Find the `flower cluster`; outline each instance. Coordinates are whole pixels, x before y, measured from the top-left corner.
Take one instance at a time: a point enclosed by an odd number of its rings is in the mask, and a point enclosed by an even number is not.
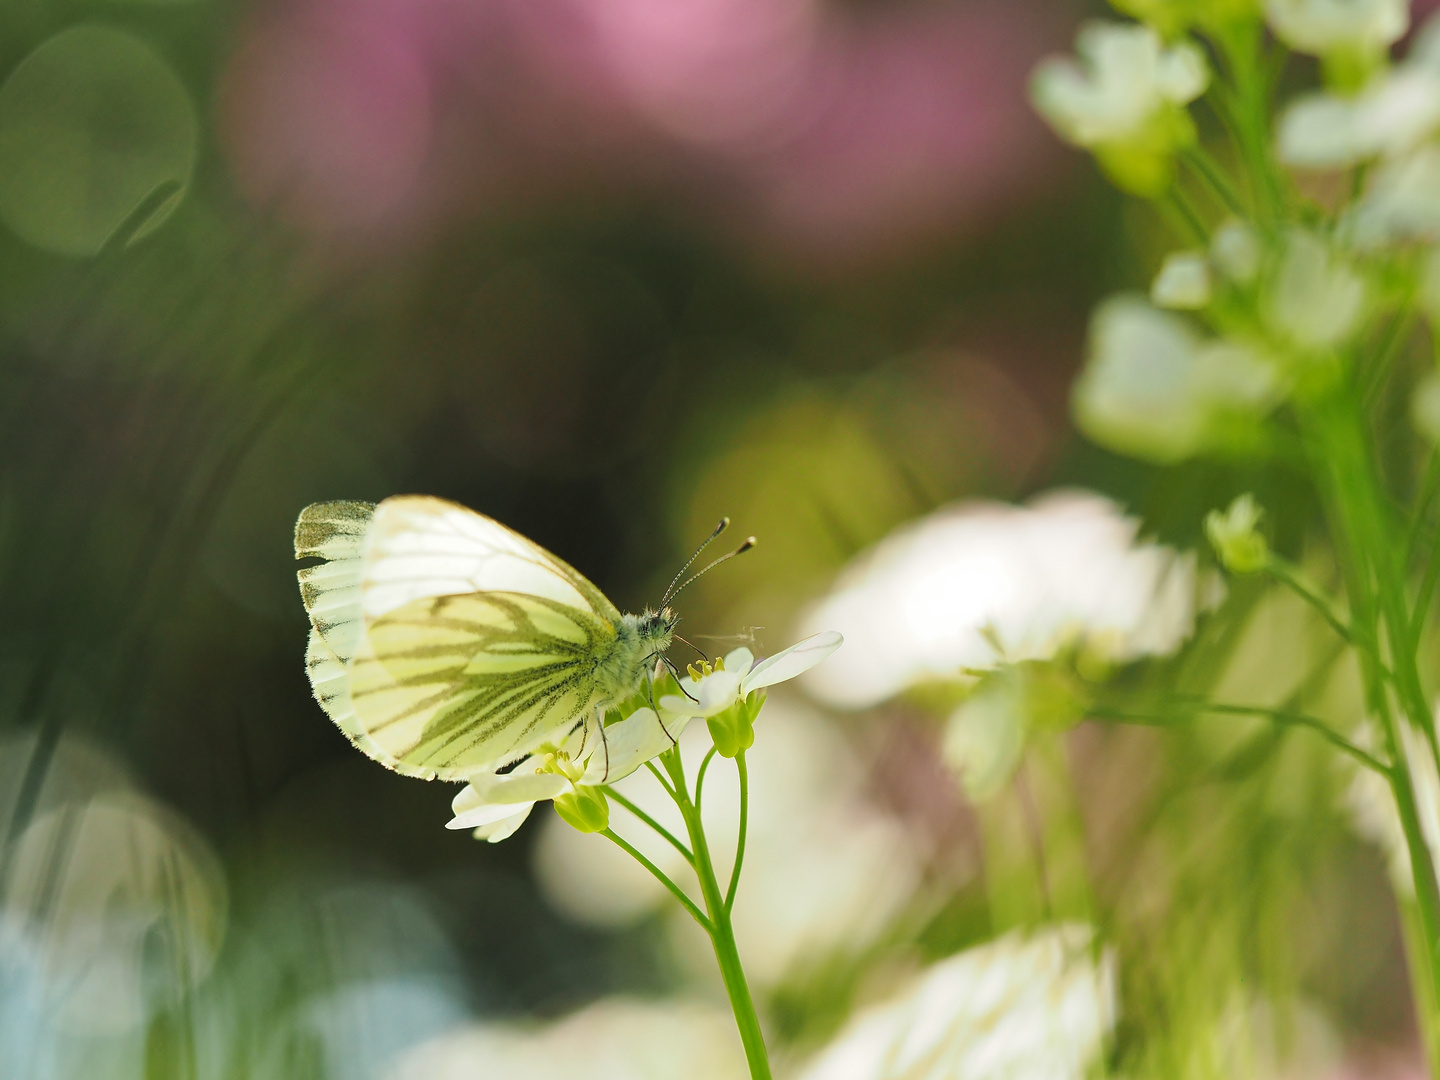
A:
[[[1290,402],[1321,397],[1354,367],[1355,353],[1381,320],[1413,306],[1434,318],[1440,314],[1440,255],[1430,251],[1440,238],[1440,20],[1421,28],[1403,61],[1390,65],[1388,50],[1409,29],[1408,5],[1401,0],[1271,0],[1263,6],[1156,3],[1125,4],[1150,24],[1093,24],[1082,30],[1076,45],[1089,74],[1067,60],[1049,60],[1036,69],[1034,104],[1064,138],[1093,151],[1100,166],[1124,189],[1155,198],[1183,221],[1194,242],[1163,259],[1147,299],[1126,294],[1099,306],[1092,323],[1089,361],[1074,390],[1074,412],[1081,430],[1099,445],[1161,465],[1209,454],[1250,456],[1269,452],[1274,442],[1273,414]],[[1244,189],[1196,140],[1186,106],[1205,89],[1204,69],[1184,29],[1262,16],[1279,42],[1322,59],[1326,88],[1299,95],[1284,108],[1275,126],[1273,160],[1295,171],[1249,176],[1259,204],[1247,209]],[[1352,198],[1302,214],[1280,214],[1275,205],[1311,173],[1357,168]],[[1427,398],[1413,410],[1422,433],[1433,426]],[[1199,191],[1230,218],[1197,209],[1190,191]],[[1147,160],[1142,183],[1115,163]],[[1188,189],[1175,170],[1183,160]]]
[[[687,678],[655,682],[662,692],[656,709],[645,704],[646,694],[638,694],[610,712],[602,723],[583,723],[557,745],[546,745],[508,769],[477,771],[454,799],[448,829],[471,829],[475,837],[494,843],[508,838],[525,822],[537,802],[550,800],[563,820],[580,832],[600,832],[609,827],[609,807],[603,788],[622,779],[672,748],[692,718],[704,718],[719,754],[730,758],[754,744],[753,724],[763,704],[766,688],[800,675],[835,651],[844,639],[836,632],[821,632],[757,663],[749,649],[740,648],[713,662],[693,665]],[[679,692],[663,693],[668,684]]]

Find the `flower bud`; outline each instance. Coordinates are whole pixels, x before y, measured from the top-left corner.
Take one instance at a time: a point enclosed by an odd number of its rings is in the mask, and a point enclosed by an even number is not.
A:
[[[1236,498],[1225,512],[1211,511],[1205,521],[1206,533],[1222,565],[1232,573],[1241,574],[1256,573],[1264,568],[1269,559],[1268,541],[1256,528],[1264,512],[1248,492]]]
[[[609,819],[608,802],[603,792],[596,786],[577,786],[570,792],[554,798],[554,805],[559,816],[568,824],[581,833],[593,833],[602,831],[608,828]]]
[[[754,744],[754,722],[765,700],[764,691],[755,691],[714,716],[708,717],[706,723],[717,752],[724,758],[733,758]]]

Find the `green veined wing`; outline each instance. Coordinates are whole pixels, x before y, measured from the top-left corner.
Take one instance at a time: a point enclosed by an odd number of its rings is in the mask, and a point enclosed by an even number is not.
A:
[[[369,628],[364,646],[349,666],[349,696],[360,726],[375,748],[404,773],[462,779],[477,770],[513,760],[562,735],[590,713],[602,695],[597,687],[595,659],[615,642],[614,624],[549,598],[520,593],[484,592],[416,600],[376,620]]]

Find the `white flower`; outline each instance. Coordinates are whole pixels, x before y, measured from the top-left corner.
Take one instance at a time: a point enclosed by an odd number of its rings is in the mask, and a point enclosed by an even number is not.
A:
[[[746,754],[750,780],[748,836],[743,873],[733,915],[735,933],[752,986],[769,987],[836,956],[857,954],[874,943],[911,901],[921,877],[921,852],[915,832],[872,798],[866,765],[833,721],[778,696],[765,706],[764,734]],[[550,906],[579,923],[610,928],[629,925],[657,911],[672,937],[680,960],[699,978],[713,978],[713,950],[708,938],[643,868],[611,844],[591,843],[556,819],[545,820],[534,851],[536,878]],[[716,758],[707,768],[703,804],[707,835],[719,878],[726,881],[734,858],[739,809],[737,769],[732,762]],[[687,864],[677,851],[624,810],[615,811],[611,827],[679,883],[693,888]],[[686,831],[674,804],[649,774],[643,771],[617,784],[616,790],[681,838]],[[694,724],[680,740],[686,761],[697,761],[707,746],[705,728]]]
[[[1266,294],[1265,315],[1271,330],[1302,348],[1323,349],[1342,343],[1357,328],[1363,309],[1366,293],[1364,281],[1324,240],[1312,233],[1296,229],[1289,234],[1282,260]]]
[[[1173,652],[1192,631],[1198,597],[1194,558],[1160,545],[1135,542],[1139,524],[1108,499],[1087,492],[1058,492],[1021,507],[992,503],[957,504],[902,528],[850,565],[827,597],[806,618],[810,625],[839,627],[849,643],[845,663],[824,666],[807,677],[807,688],[826,702],[849,709],[872,706],[923,680],[959,680],[965,671],[1028,659],[1047,660],[1068,645],[1079,645],[1097,659],[1114,663]]]
[[[1037,108],[1062,136],[1085,148],[1127,142],[1144,135],[1154,116],[1167,108],[1186,104],[1202,94],[1209,78],[1203,56],[1193,45],[1183,44],[1167,48],[1153,29],[1143,25],[1093,22],[1081,29],[1075,46],[1082,63],[1059,57],[1044,60],[1035,71],[1031,92]]]
[[[1247,284],[1254,280],[1260,269],[1263,253],[1260,242],[1252,226],[1232,218],[1215,231],[1211,244],[1210,257],[1214,265],[1229,278],[1239,284]]]
[[[1078,426],[1093,440],[1118,452],[1163,463],[1182,460],[1222,445],[1267,414],[1280,399],[1282,390],[1276,369],[1239,343],[1203,340],[1181,319],[1157,310],[1137,297],[1119,296],[1100,305],[1091,322],[1090,360],[1073,388],[1073,405]]]
[[[1345,168],[1377,156],[1393,157],[1412,150],[1440,129],[1440,21],[1432,19],[1422,30],[1404,63],[1371,81],[1359,94],[1345,96],[1324,92],[1303,95],[1290,104],[1279,121],[1277,153],[1283,163],[1302,168]]]
[[[671,717],[663,724],[654,709],[640,708],[623,720],[606,726],[602,733],[592,725],[583,726],[570,735],[560,747],[545,747],[503,774],[485,770],[474,775],[452,801],[453,819],[445,826],[450,829],[472,829],[475,837],[495,844],[513,835],[529,816],[536,802],[567,799],[592,806],[604,797],[592,789],[621,779],[672,747],[688,721],[688,716]]]
[[[1204,253],[1199,251],[1181,251],[1167,255],[1151,287],[1150,298],[1158,307],[1193,310],[1208,306],[1212,294],[1209,263]]]
[[[861,1012],[801,1075],[801,1080],[986,1080],[1083,1080],[1100,1054],[1116,1017],[1114,956],[1106,951],[1097,963],[1091,950],[1092,933],[1085,927],[1072,925],[1055,928],[1026,939],[1017,932],[929,967],[918,980],[888,1002]]]
[[[479,1078],[523,1078],[527,1080],[671,1080],[682,1075],[689,1080],[745,1080],[749,1075],[734,1024],[726,1011],[697,1003],[678,1001],[637,1001],[609,997],[560,1020],[537,1025],[493,1020],[460,1026],[410,1050],[384,1075],[385,1080],[475,1080]]]
[[[690,677],[680,680],[682,695],[667,695],[661,699],[660,706],[666,718],[713,717],[756,691],[796,677],[819,663],[841,646],[844,637],[833,631],[821,631],[757,663],[749,649],[738,647],[713,666],[692,667]]]
[[[1266,0],[1266,15],[1271,27],[1279,38],[1294,50],[1320,56],[1341,52],[1368,52],[1384,50],[1403,36],[1409,25],[1409,0]]]
[[[1440,242],[1440,146],[1424,146],[1407,157],[1385,164],[1377,171],[1364,195],[1347,216],[1341,226],[1343,238],[1358,250],[1370,250],[1383,244],[1407,241]]]

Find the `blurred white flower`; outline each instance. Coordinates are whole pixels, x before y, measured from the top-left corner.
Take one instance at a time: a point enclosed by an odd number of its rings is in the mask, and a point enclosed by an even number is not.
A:
[[[1036,108],[1061,136],[1076,145],[1093,150],[1112,177],[1125,189],[1151,195],[1168,183],[1170,154],[1193,137],[1193,128],[1182,108],[1201,94],[1209,81],[1203,53],[1185,41],[1167,48],[1156,31],[1145,25],[1092,22],[1081,29],[1075,46],[1081,61],[1053,56],[1039,64],[1032,79],[1031,96]]]
[[[537,1025],[495,1021],[458,1027],[406,1053],[386,1075],[386,1080],[475,1080],[480,1077],[533,1080],[670,1080],[682,1076],[689,1080],[743,1080],[750,1075],[729,1013],[706,1005],[676,1001],[644,1002],[613,998],[602,1000],[559,1021]]]
[[[1352,246],[1361,250],[1370,250],[1385,244],[1408,241],[1433,242],[1440,240],[1440,147],[1426,146],[1405,157],[1385,164],[1377,170],[1364,194],[1342,222],[1341,235]]]
[[[1079,1080],[1088,1075],[1116,1021],[1115,960],[1108,950],[1096,958],[1090,929],[1069,924],[1028,937],[1015,933],[933,965],[913,984],[887,1002],[861,1012],[801,1075],[801,1080],[1019,1080]]]
[[[1403,36],[1409,25],[1409,0],[1266,0],[1265,8],[1268,22],[1278,38],[1294,50],[1318,56],[1351,51],[1367,52],[1384,50]]]
[[[207,844],[183,819],[159,804],[132,792],[107,792],[92,798],[65,803],[34,817],[9,850],[4,894],[0,899],[0,956],[28,956],[39,982],[32,986],[54,1039],[105,1038],[145,1029],[155,1012],[172,1006],[208,975],[226,932],[228,900],[223,868]]]
[[[1253,227],[1238,220],[1232,219],[1219,226],[1212,238],[1210,256],[1212,263],[1227,277],[1239,284],[1247,284],[1254,280],[1260,269],[1263,253],[1260,241]]]
[[[1202,53],[1188,42],[1167,48],[1154,30],[1142,25],[1092,22],[1081,29],[1075,45],[1082,62],[1056,57],[1045,60],[1036,68],[1031,90],[1037,108],[1062,136],[1085,148],[1125,142],[1142,136],[1156,114],[1169,107],[1188,104],[1203,92],[1209,78]]]
[[[1112,450],[1161,463],[1175,462],[1224,445],[1266,415],[1281,399],[1282,389],[1277,370],[1248,347],[1229,341],[1203,341],[1184,320],[1158,310],[1137,297],[1121,295],[1101,304],[1092,318],[1089,362],[1073,387],[1072,400],[1077,423],[1087,436]]]
[[[1302,348],[1323,349],[1340,344],[1358,327],[1366,296],[1365,282],[1325,240],[1308,231],[1297,229],[1288,234],[1284,253],[1277,271],[1265,295],[1264,315],[1272,331]]]
[[[1212,293],[1209,264],[1205,254],[1199,251],[1181,251],[1168,254],[1151,286],[1150,297],[1154,304],[1163,308],[1194,310],[1205,307],[1210,301]]]
[[[1278,124],[1277,151],[1283,163],[1302,168],[1344,168],[1378,156],[1396,156],[1410,151],[1440,129],[1440,21],[1432,19],[1421,31],[1403,63],[1370,81],[1358,94],[1344,96],[1328,92],[1305,94],[1293,101],[1282,115]],[[1338,5],[1361,10],[1367,4]]]
[[[1011,679],[994,679],[986,681],[957,707],[947,722],[942,743],[942,759],[960,778],[968,797],[975,802],[983,802],[999,792],[1008,782],[1020,760],[1025,743],[1026,727],[1023,702]]]
[[[908,902],[920,878],[921,853],[904,825],[867,798],[865,768],[832,723],[782,699],[770,699],[761,724],[762,734],[747,753],[750,799],[747,851],[733,918],[738,945],[752,984],[770,987],[798,968],[833,954],[866,948]],[[549,902],[574,921],[601,926],[623,926],[659,908],[685,960],[698,979],[713,977],[711,942],[644,869],[612,845],[591,843],[553,819],[546,821],[535,851],[535,873]],[[708,768],[703,801],[706,830],[719,876],[725,880],[733,863],[739,811],[737,774],[733,763],[717,758]],[[623,810],[614,812],[611,827],[677,881],[690,886],[688,868],[677,851]],[[616,789],[679,837],[686,833],[677,810],[652,777],[642,772],[616,785]],[[698,760],[708,743],[703,729],[695,725],[680,740],[686,760]]]
[[[1089,492],[1054,492],[1023,507],[994,503],[956,504],[902,528],[850,564],[829,595],[806,616],[808,625],[840,628],[848,641],[846,663],[821,666],[806,677],[807,688],[825,703],[847,708],[871,707],[924,680],[959,680],[967,669],[991,668],[1003,662],[1052,658],[1060,649],[1077,644],[1098,660],[1116,663],[1173,652],[1192,631],[1198,597],[1194,557],[1157,544],[1136,542],[1139,524],[1108,499]]]

